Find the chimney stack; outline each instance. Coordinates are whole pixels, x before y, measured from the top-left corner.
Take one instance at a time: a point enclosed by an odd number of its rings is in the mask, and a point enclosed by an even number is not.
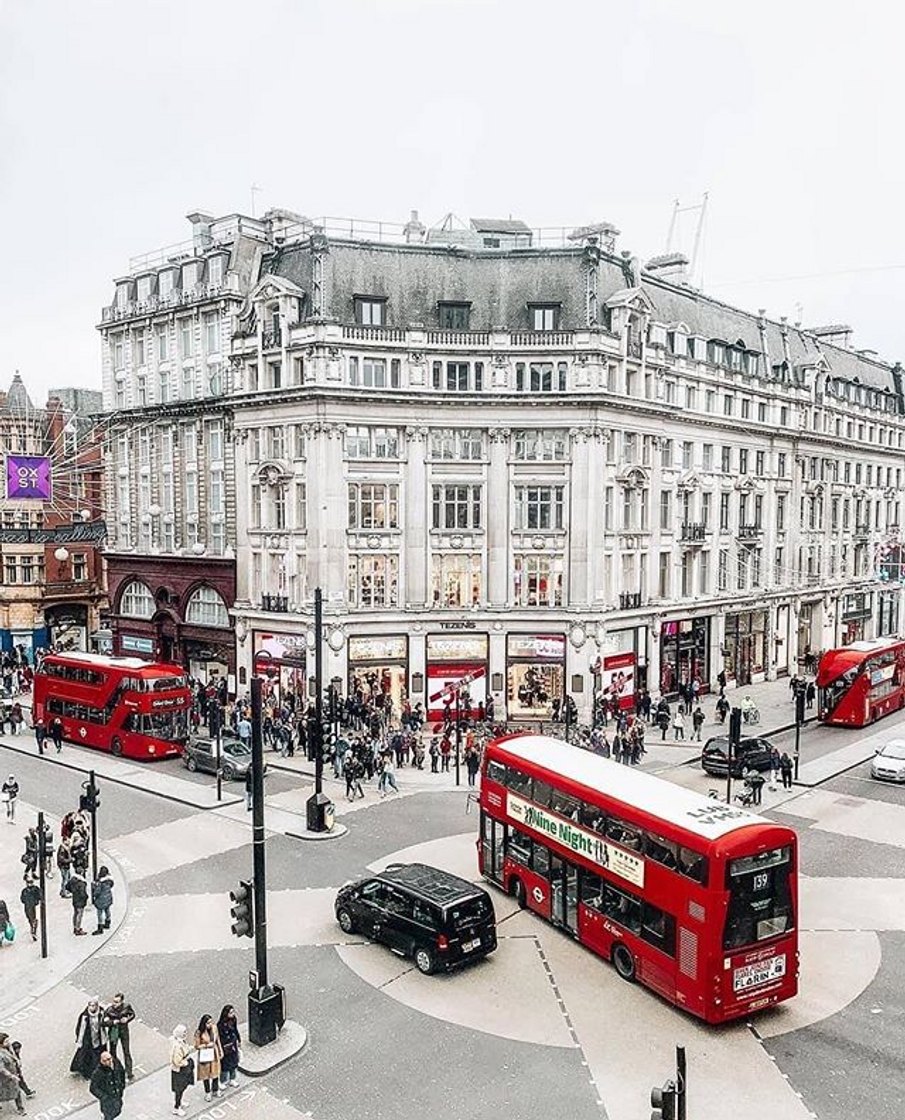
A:
[[[418,211],[414,209],[410,211],[410,219],[405,225],[403,231],[406,243],[423,243],[426,235],[426,227],[419,221]]]
[[[196,252],[202,252],[211,246],[212,242],[211,227],[215,219],[212,215],[200,211],[188,214],[187,218],[192,226],[193,245]]]

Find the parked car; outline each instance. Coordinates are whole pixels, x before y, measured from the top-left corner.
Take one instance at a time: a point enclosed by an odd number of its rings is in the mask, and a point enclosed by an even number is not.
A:
[[[733,758],[732,777],[740,777],[745,769],[752,769],[763,772],[769,770],[772,745],[766,738],[741,738],[738,750]],[[727,760],[729,748],[729,736],[721,735],[709,739],[703,748],[701,761],[704,771],[710,775],[725,776],[727,771]]]
[[[392,951],[412,959],[419,970],[425,974],[448,969],[491,953],[497,948],[495,913],[491,898],[484,889],[448,872],[422,864],[393,864],[380,874],[345,885],[339,890],[335,902],[335,916],[344,933],[359,933],[389,946]]]
[[[905,739],[893,739],[886,743],[882,748],[878,749],[871,763],[870,774],[873,779],[890,781],[905,782]]]
[[[228,780],[243,778],[251,765],[252,756],[251,749],[233,734],[222,734],[221,739],[221,764],[223,779]],[[192,772],[196,771],[216,773],[217,767],[217,754],[216,739],[204,736],[193,736],[184,748],[183,763]]]

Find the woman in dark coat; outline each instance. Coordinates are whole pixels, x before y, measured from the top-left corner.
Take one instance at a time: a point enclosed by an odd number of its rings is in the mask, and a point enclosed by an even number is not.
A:
[[[241,1037],[239,1029],[237,1013],[233,1005],[225,1005],[221,1011],[217,1026],[223,1053],[221,1061],[221,1084],[225,1087],[239,1085],[238,1070],[240,1054]]]
[[[100,1055],[106,1050],[106,1034],[103,1024],[103,1008],[95,997],[89,1001],[86,1007],[80,1014],[77,1021],[75,1033],[78,1046],[70,1066],[70,1071],[79,1074],[89,1081],[100,1060]]]

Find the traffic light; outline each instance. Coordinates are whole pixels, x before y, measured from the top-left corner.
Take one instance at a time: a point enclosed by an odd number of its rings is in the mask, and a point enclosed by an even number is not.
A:
[[[806,695],[804,687],[796,690],[795,698],[796,716],[796,721],[799,725],[805,723],[805,715]]]
[[[92,813],[96,812],[100,804],[99,791],[96,786],[86,782],[83,785],[84,793],[80,795],[79,802],[79,807],[81,811]]]
[[[238,888],[230,892],[232,925],[230,930],[235,937],[254,937],[253,893],[251,881],[240,881]]]
[[[652,1107],[651,1120],[677,1120],[677,1089],[675,1081],[669,1080],[661,1087],[656,1087],[651,1090],[650,1098]]]
[[[730,748],[736,753],[741,739],[742,717],[742,712],[740,707],[735,707],[731,709],[729,723],[729,734]]]

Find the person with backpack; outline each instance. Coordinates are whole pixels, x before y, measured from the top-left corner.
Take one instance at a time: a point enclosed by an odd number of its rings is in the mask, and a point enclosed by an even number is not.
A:
[[[88,901],[88,890],[86,881],[79,868],[74,866],[73,871],[68,883],[68,887],[73,911],[73,935],[78,936],[86,935],[87,931],[82,930],[83,917]]]
[[[106,865],[99,869],[97,877],[92,884],[91,891],[91,900],[97,914],[97,928],[92,934],[96,936],[110,929],[111,923],[111,910],[113,903],[113,880]]]
[[[693,728],[692,739],[701,742],[701,731],[706,718],[699,702],[692,713],[692,726]]]
[[[783,752],[780,759],[780,766],[782,777],[783,789],[791,789],[793,784],[792,773],[793,775],[793,762],[787,752]]]

